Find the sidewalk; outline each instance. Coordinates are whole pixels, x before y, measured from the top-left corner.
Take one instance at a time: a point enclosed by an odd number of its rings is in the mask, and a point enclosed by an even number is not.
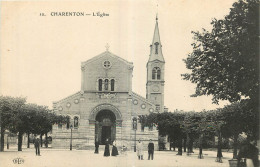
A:
[[[16,166],[18,165],[13,163],[13,159],[17,158],[21,158],[24,160],[24,164],[19,164],[19,166],[46,167],[97,167],[101,166],[103,167],[107,166],[112,167],[146,167],[144,166],[153,167],[229,167],[228,160],[232,158],[232,153],[223,153],[223,163],[219,163],[215,162],[216,152],[212,151],[204,151],[204,159],[198,159],[198,150],[193,150],[196,152],[190,156],[187,156],[185,152],[182,156],[177,156],[175,151],[155,151],[154,160],[147,160],[148,155],[147,152],[144,152],[144,160],[138,160],[135,152],[128,152],[124,155],[120,155],[116,157],[103,157],[103,150],[100,150],[100,154],[93,154],[94,151],[86,150],[66,150],[42,148],[41,151],[41,156],[36,156],[34,148],[26,149],[26,148],[21,152],[16,151],[16,149],[12,148],[4,152],[0,152],[0,166],[8,167],[11,166]]]

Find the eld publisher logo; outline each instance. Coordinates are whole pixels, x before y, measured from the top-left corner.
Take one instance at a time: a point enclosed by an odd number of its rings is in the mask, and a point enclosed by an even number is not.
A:
[[[23,164],[24,163],[24,159],[20,158],[15,158],[14,160],[13,158],[13,163],[16,164]]]

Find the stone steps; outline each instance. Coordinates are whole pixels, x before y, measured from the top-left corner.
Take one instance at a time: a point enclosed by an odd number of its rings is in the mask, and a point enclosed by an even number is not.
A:
[[[95,146],[93,145],[94,146],[89,145],[85,145],[80,144],[76,145],[76,149],[79,150],[93,150],[94,151],[95,150]],[[99,145],[99,150],[104,150],[105,149],[105,145]]]

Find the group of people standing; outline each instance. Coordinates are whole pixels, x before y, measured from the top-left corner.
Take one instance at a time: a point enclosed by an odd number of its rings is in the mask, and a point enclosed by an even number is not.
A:
[[[137,154],[139,160],[143,160],[143,144],[141,140],[139,138],[139,140],[136,146]],[[148,146],[148,160],[150,160],[150,157],[152,161],[154,157],[154,144],[150,138],[150,140]]]
[[[109,143],[110,145],[109,139],[106,139],[105,145],[104,156],[106,157],[110,156],[110,152]],[[117,140],[113,141],[112,152],[111,151],[111,156],[115,156],[119,155],[118,152],[116,145],[116,141]],[[97,139],[96,138],[95,147],[95,153],[99,154],[97,153],[99,153],[98,148],[99,150],[99,143]]]
[[[143,144],[141,140],[139,138],[139,140],[136,146],[137,154],[139,160],[143,160]],[[154,144],[150,138],[150,141],[148,145],[148,160],[153,160],[154,156]],[[109,139],[106,139],[105,145],[104,156],[106,157],[110,156],[110,150],[109,146],[110,144]],[[119,155],[118,152],[118,150],[116,145],[116,141],[117,140],[113,141],[112,152],[111,151],[111,156],[115,156]],[[94,153],[98,154],[99,152],[99,144],[98,139],[96,139],[95,144],[95,151]]]

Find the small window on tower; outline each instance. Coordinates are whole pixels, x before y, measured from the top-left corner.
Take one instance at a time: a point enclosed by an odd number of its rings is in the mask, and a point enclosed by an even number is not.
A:
[[[154,67],[152,71],[152,79],[155,79],[160,80],[161,76],[161,71],[159,67]]]
[[[158,68],[157,73],[157,80],[160,80],[161,76],[160,78],[161,75],[161,71],[160,68]]]
[[[152,71],[152,79],[155,79],[156,73],[155,67]]]
[[[157,41],[155,44],[155,54],[158,54],[158,47],[159,43]]]

